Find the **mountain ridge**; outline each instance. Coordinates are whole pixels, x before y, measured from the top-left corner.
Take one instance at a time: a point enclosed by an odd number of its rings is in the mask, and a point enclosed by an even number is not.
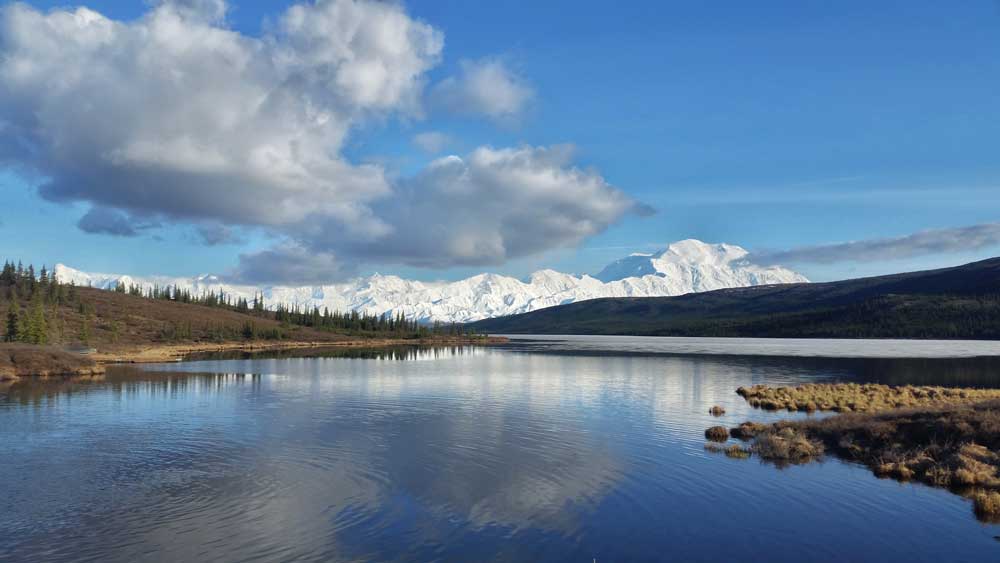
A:
[[[470,325],[477,330],[505,334],[529,333],[548,334],[607,334],[673,336],[904,338],[967,338],[1000,339],[1000,257],[953,267],[822,283],[791,283],[727,289],[669,297],[605,298],[564,305],[507,317],[483,320]]]
[[[376,274],[341,283],[306,286],[256,286],[230,283],[217,275],[203,275],[190,278],[89,273],[57,263],[55,273],[63,281],[109,289],[120,283],[148,288],[154,285],[180,287],[196,294],[222,291],[229,295],[251,299],[258,293],[263,294],[267,303],[341,311],[354,310],[371,314],[404,314],[409,318],[425,322],[471,322],[487,318],[527,312],[557,305],[604,297],[630,297],[665,296],[732,287],[784,282],[807,282],[801,274],[776,266],[759,266],[747,260],[747,251],[735,245],[704,243],[691,238],[670,245],[660,252],[649,255],[649,263],[640,276],[615,275],[609,271],[618,261],[602,270],[603,280],[587,274],[577,275],[546,269],[535,271],[524,280],[493,273],[484,273],[451,282],[425,282],[392,275]],[[640,266],[636,259],[628,267]]]

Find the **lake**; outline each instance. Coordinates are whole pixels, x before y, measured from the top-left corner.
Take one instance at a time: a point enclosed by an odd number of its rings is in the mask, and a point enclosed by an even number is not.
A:
[[[782,469],[755,460],[734,460],[703,450],[705,427],[806,416],[753,410],[734,392],[741,385],[839,381],[1000,386],[1000,362],[993,343],[901,343],[837,341],[811,344],[704,339],[637,339],[626,337],[519,337],[508,345],[491,348],[345,350],[313,353],[311,357],[261,357],[238,354],[173,364],[113,368],[101,381],[33,381],[0,388],[0,561],[329,561],[364,560],[729,561],[980,561],[1000,559],[1000,527],[976,521],[969,502],[944,490],[874,478],[868,469],[834,460]],[[933,358],[927,349],[941,349],[961,357]],[[707,414],[712,405],[724,406],[728,414],[718,418]]]

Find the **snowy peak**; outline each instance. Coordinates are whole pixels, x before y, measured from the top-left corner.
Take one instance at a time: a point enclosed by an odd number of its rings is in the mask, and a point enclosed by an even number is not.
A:
[[[671,244],[663,250],[652,254],[632,254],[609,265],[596,276],[577,276],[546,269],[537,271],[524,280],[491,273],[484,273],[454,282],[421,282],[390,275],[377,274],[345,283],[302,287],[261,287],[231,284],[218,276],[204,275],[191,278],[149,277],[142,278],[111,274],[87,273],[58,263],[55,274],[66,283],[110,289],[119,282],[143,286],[177,286],[197,294],[221,291],[235,298],[253,299],[254,295],[263,294],[268,305],[281,304],[306,308],[316,307],[339,311],[355,310],[372,314],[404,314],[409,318],[427,322],[468,322],[490,317],[522,313],[550,306],[603,297],[642,297],[667,296],[732,287],[809,281],[801,275],[780,267],[764,267],[750,263],[746,250],[736,245],[707,243],[691,239]]]
[[[687,239],[671,244],[655,258],[671,263],[725,265],[745,257],[749,253],[739,246],[724,243],[710,244],[694,239]]]
[[[742,247],[725,243],[709,244],[692,238],[670,244],[666,249],[652,254],[633,254],[609,265],[596,275],[601,282],[609,283],[636,277],[655,276],[669,279],[680,294],[741,286],[783,283],[808,282],[804,276],[790,270],[776,266],[768,267],[753,264],[747,258],[749,253]]]

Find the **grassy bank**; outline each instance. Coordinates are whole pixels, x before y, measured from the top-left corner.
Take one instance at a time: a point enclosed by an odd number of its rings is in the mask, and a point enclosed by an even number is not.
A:
[[[1000,399],[1000,389],[963,389],[927,386],[892,386],[877,384],[844,383],[840,384],[809,384],[792,387],[773,387],[761,385],[737,388],[737,393],[746,399],[751,406],[763,408],[768,410],[858,412],[875,412],[905,407],[940,406],[994,399]]]
[[[20,377],[35,376],[97,375],[104,372],[104,367],[92,358],[53,347],[25,345],[21,344],[0,345],[0,379],[15,379]]]
[[[195,354],[244,351],[248,352],[321,350],[327,348],[379,348],[397,346],[446,346],[493,345],[506,342],[507,338],[480,336],[430,336],[422,338],[345,338],[333,340],[303,341],[265,341],[199,342],[116,346],[108,347],[94,354],[93,358],[99,363],[152,363],[178,361]]]
[[[307,351],[335,348],[377,348],[399,346],[446,346],[491,345],[507,342],[505,338],[476,336],[432,337],[416,339],[382,338],[346,338],[334,340],[302,341],[256,341],[161,343],[118,345],[108,346],[86,355],[68,351],[52,346],[40,346],[20,344],[0,344],[0,380],[42,376],[89,376],[103,373],[105,364],[124,363],[153,363],[178,361],[195,354],[228,352]]]
[[[741,389],[740,393],[755,406],[798,409],[802,400],[830,410],[841,410],[841,414],[825,418],[764,424],[748,422],[730,430],[731,436],[749,443],[746,451],[760,459],[780,465],[808,463],[829,454],[867,466],[878,476],[942,487],[973,500],[975,514],[983,521],[1000,522],[1000,418],[1000,392],[995,390],[949,389],[926,387],[837,384],[778,388],[758,387]],[[707,449],[725,451],[725,446],[711,445]]]
[[[63,283],[43,267],[36,273],[34,267],[6,262],[0,272],[0,336],[5,344],[0,345],[0,379],[38,375],[88,375],[104,363],[127,362],[159,362],[177,360],[193,353],[239,351],[286,350],[326,347],[368,347],[408,345],[444,345],[489,344],[499,341],[463,329],[457,325],[423,325],[400,314],[386,315],[299,308],[266,303],[262,294],[251,302],[220,292],[197,295],[176,286],[146,287],[120,285],[111,291]],[[83,348],[92,353],[83,356],[66,351]]]

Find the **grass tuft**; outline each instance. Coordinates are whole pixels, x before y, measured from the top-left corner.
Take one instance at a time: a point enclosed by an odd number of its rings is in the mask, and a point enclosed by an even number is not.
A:
[[[1000,521],[1000,492],[994,491],[977,491],[972,495],[974,512],[980,520],[995,523]]]
[[[729,430],[723,426],[713,426],[706,430],[705,433],[706,438],[715,442],[727,442],[729,435]]]

